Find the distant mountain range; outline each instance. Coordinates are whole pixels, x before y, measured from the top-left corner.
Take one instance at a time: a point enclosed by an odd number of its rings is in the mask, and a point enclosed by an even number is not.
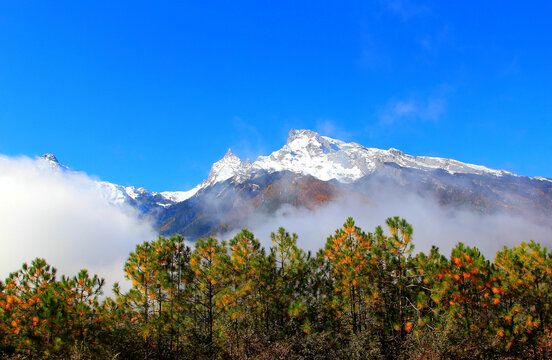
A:
[[[284,147],[267,156],[260,156],[253,162],[240,159],[229,150],[223,158],[212,165],[208,178],[191,190],[170,192],[152,192],[140,187],[119,185],[97,180],[97,185],[108,201],[114,204],[127,204],[138,209],[143,215],[153,219],[161,234],[168,235],[180,233],[192,240],[202,237],[236,229],[244,225],[252,214],[273,214],[283,207],[314,209],[349,196],[370,205],[381,193],[414,194],[431,199],[444,208],[459,208],[483,214],[502,212],[528,218],[537,223],[552,226],[552,179],[520,176],[503,170],[495,170],[450,159],[408,155],[396,149],[382,150],[330,138],[309,130],[291,130]],[[55,171],[72,171],[58,162],[53,154],[45,154],[41,159]]]

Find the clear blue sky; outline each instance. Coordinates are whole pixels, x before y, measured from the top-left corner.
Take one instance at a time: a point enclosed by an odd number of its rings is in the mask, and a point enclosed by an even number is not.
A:
[[[378,148],[396,147],[410,154],[448,157],[527,175],[552,177],[552,28],[550,17],[552,6],[548,1],[411,1],[170,1],[96,1],[0,1],[0,154],[36,156],[50,151],[68,166],[119,184],[143,186],[154,191],[189,189],[207,176],[211,164],[223,156],[229,146],[241,157],[265,155],[283,146],[289,128],[310,128],[324,134]]]

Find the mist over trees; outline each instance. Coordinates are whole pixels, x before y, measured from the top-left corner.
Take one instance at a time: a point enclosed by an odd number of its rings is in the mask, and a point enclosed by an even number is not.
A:
[[[315,254],[303,250],[297,246],[298,237],[281,228],[271,234],[272,246],[266,250],[252,232],[244,229],[227,242],[211,237],[197,241],[192,249],[186,245],[182,236],[163,237],[137,245],[125,263],[124,273],[133,286],[125,292],[115,283],[112,297],[103,297],[104,280],[83,270],[73,277],[58,277],[55,269],[43,259],[34,259],[0,283],[0,354],[6,359],[29,359],[33,358],[74,359],[110,358],[125,359],[518,359],[544,359],[552,357],[552,254],[534,241],[510,248],[504,247],[491,263],[477,248],[458,243],[447,258],[434,246],[427,252],[413,253],[414,230],[404,218],[392,217],[372,232],[365,232],[350,218],[326,240],[325,246]]]

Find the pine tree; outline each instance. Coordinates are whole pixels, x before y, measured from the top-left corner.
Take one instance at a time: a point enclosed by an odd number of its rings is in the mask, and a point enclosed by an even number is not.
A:
[[[56,269],[47,264],[44,259],[35,259],[29,266],[26,262],[19,271],[10,274],[5,283],[5,302],[2,303],[4,310],[2,314],[4,323],[10,324],[5,341],[14,346],[17,351],[34,357],[49,356],[57,353],[60,349],[62,333],[65,327],[59,327],[63,320],[60,316],[63,299],[60,293],[61,289],[56,280]]]
[[[374,329],[379,336],[383,351],[387,358],[403,358],[405,341],[408,333],[412,331],[415,314],[416,291],[413,285],[418,277],[418,269],[413,266],[411,255],[413,250],[412,238],[413,228],[405,219],[394,217],[385,220],[391,236],[384,235],[382,227],[377,227],[374,235],[375,243],[373,254],[373,262],[376,268],[373,268],[372,279],[374,290],[371,297],[372,304],[371,309],[374,315]]]
[[[484,339],[491,339],[495,334],[491,325],[494,311],[502,302],[503,289],[498,282],[494,266],[484,257],[478,249],[459,243],[452,251],[449,265],[442,268],[433,287],[432,298],[438,305],[438,310],[444,321],[440,331],[445,331],[451,344],[455,343],[459,345],[453,350],[457,352],[457,356],[465,356],[469,353],[473,356],[490,356],[489,350],[490,342],[481,341]]]
[[[495,327],[498,340],[506,354],[527,358],[546,358],[552,356],[552,349],[545,350],[550,343],[550,334],[552,330],[552,254],[532,240],[529,244],[524,242],[518,246],[511,249],[505,248],[496,254],[495,263],[498,270],[497,275],[500,286],[497,293],[500,297],[500,307],[497,312]]]
[[[274,245],[271,249],[269,260],[273,267],[271,285],[263,290],[271,297],[270,313],[272,322],[280,332],[288,333],[300,329],[307,333],[311,331],[309,320],[306,315],[308,298],[307,279],[314,275],[309,264],[310,258],[310,254],[306,254],[297,245],[298,236],[294,233],[291,235],[281,226],[276,233],[272,232],[270,236]]]
[[[190,268],[194,275],[194,279],[192,284],[194,311],[192,316],[193,328],[195,335],[199,337],[199,341],[211,347],[214,346],[214,339],[215,331],[219,330],[221,326],[220,319],[222,308],[219,304],[224,305],[224,299],[221,293],[227,286],[227,268],[229,260],[225,242],[219,243],[217,239],[210,237],[207,239],[200,239],[196,244],[190,260]]]
[[[72,336],[76,341],[76,350],[83,352],[88,352],[97,355],[102,355],[103,315],[99,310],[99,298],[103,293],[102,289],[104,284],[104,279],[100,278],[96,275],[90,276],[87,270],[83,269],[75,276],[71,278],[63,276],[60,284],[63,290],[65,301],[65,313],[64,326],[72,332]]]
[[[327,239],[324,256],[330,261],[331,275],[334,280],[336,304],[348,318],[351,331],[356,334],[366,326],[368,302],[368,296],[366,292],[368,288],[368,282],[373,272],[372,252],[373,238],[372,234],[366,234],[360,228],[356,226],[352,218],[348,218],[341,229],[336,230],[335,234]]]
[[[10,274],[0,297],[0,322],[6,336],[2,339],[3,347],[13,347],[14,351],[34,358],[50,357],[55,358],[66,358],[73,352],[78,351],[101,356],[105,350],[100,341],[102,334],[102,316],[97,312],[98,298],[102,292],[103,280],[96,276],[90,277],[87,271],[83,270],[74,278],[62,277],[61,282],[56,279],[56,269],[47,264],[45,260],[39,258],[32,261],[30,265],[24,263],[19,271]]]
[[[232,340],[231,346],[233,353],[242,353],[255,336],[267,331],[270,307],[270,295],[268,290],[270,286],[270,264],[260,243],[250,231],[244,229],[229,241],[231,253],[229,261],[228,274],[229,286],[224,292],[222,298],[222,304],[226,306],[226,327],[227,337]]]

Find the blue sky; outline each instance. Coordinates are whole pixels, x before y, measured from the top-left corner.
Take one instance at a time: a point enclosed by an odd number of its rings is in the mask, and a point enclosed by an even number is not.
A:
[[[206,177],[212,163],[223,156],[229,146],[242,158],[265,155],[283,146],[289,128],[309,128],[337,138],[379,148],[395,147],[410,154],[447,157],[531,176],[552,177],[552,44],[551,5],[546,1],[383,1],[274,1],[149,2],[133,1],[0,1],[0,154],[36,156],[50,151],[68,166],[119,184],[143,186],[152,190],[187,190]]]

